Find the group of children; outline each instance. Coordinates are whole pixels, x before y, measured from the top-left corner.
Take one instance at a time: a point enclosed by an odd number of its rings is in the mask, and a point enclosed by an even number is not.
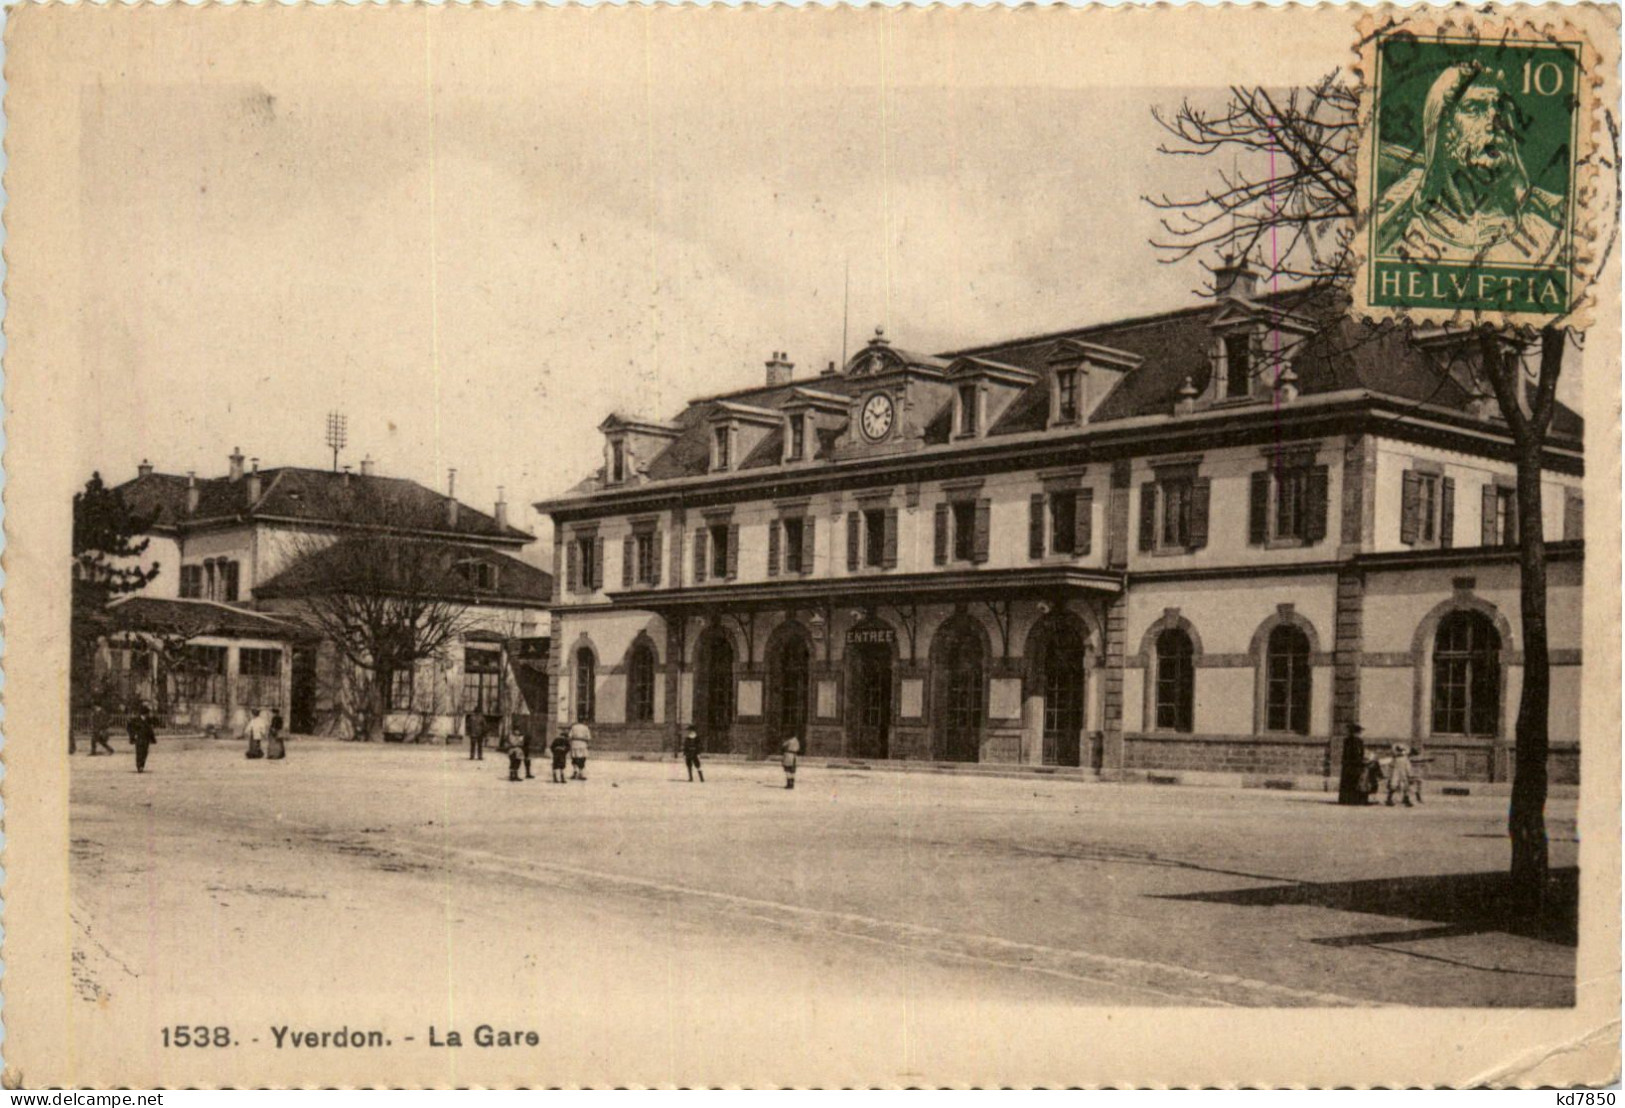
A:
[[[552,759],[552,783],[566,784],[570,780],[586,781],[585,772],[591,738],[590,728],[584,722],[578,722],[558,733],[548,748]],[[528,737],[518,736],[508,746],[509,766],[509,782],[533,778]],[[565,774],[567,758],[572,771],[567,781]],[[524,772],[522,779],[519,772],[522,767]]]
[[[1396,795],[1400,797],[1403,805],[1407,807],[1422,803],[1423,774],[1420,765],[1430,760],[1414,748],[1408,748],[1402,743],[1394,743],[1388,757],[1368,757],[1364,790],[1368,796],[1374,796],[1381,784],[1386,784],[1386,806],[1394,806]]]

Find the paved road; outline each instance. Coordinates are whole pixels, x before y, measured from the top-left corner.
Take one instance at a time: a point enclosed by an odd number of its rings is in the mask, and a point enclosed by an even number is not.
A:
[[[517,1081],[589,1081],[600,1058],[640,1058],[642,1084],[681,1082],[724,1041],[751,1072],[827,1083],[849,1061],[853,1080],[873,1080],[877,1057],[897,1081],[986,1063],[965,1050],[1036,1051],[1066,1020],[1016,1039],[974,1030],[1092,1006],[1397,1004],[1547,1006],[1572,1000],[1573,949],[1558,939],[1488,929],[1474,917],[1504,859],[1503,800],[1434,797],[1420,810],[1342,809],[1318,795],[831,770],[808,763],[793,794],[772,765],[716,765],[694,786],[674,764],[595,760],[584,784],[507,783],[503,762],[470,763],[458,751],[299,741],[285,764],[245,762],[236,743],[163,743],[141,777],[128,757],[75,760],[72,799],[76,993],[87,1003],[73,1050],[168,1074],[209,1060],[160,1048],[158,1027],[177,1019],[231,1025],[242,1056],[284,1066],[271,1026],[381,1028],[393,1045],[378,1058],[433,1059],[449,1082],[490,1078],[493,1051],[429,1051],[428,1031],[486,1023],[542,1030],[546,1046],[505,1054]],[[323,1050],[298,1055],[299,1082],[354,1082],[355,1056]],[[1553,803],[1554,865],[1574,864],[1572,800]],[[861,1044],[848,1060],[827,1045]]]

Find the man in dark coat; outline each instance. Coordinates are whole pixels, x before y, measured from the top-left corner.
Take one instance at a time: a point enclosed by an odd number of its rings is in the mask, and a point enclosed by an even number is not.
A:
[[[472,713],[466,716],[466,727],[469,740],[470,760],[483,760],[486,732],[486,723],[483,716]]]
[[[1342,805],[1364,806],[1370,802],[1362,786],[1362,777],[1365,765],[1365,754],[1362,736],[1363,728],[1357,723],[1350,723],[1343,743],[1340,768],[1338,803]]]
[[[154,727],[144,703],[138,703],[128,719],[127,730],[130,740],[134,744],[137,773],[143,773],[150,747],[156,740]]]
[[[700,741],[696,728],[691,724],[686,727],[682,743],[682,750],[690,782],[694,781],[697,773],[700,782],[704,783],[704,777],[700,759],[701,747]]]

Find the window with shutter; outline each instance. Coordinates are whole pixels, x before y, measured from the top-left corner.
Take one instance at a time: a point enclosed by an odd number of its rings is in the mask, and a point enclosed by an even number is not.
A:
[[[1199,478],[1192,482],[1192,495],[1190,509],[1189,536],[1189,548],[1194,549],[1204,549],[1208,541],[1211,482],[1209,478]]]
[[[863,563],[866,567],[881,568],[885,562],[887,528],[886,523],[886,509],[877,509],[863,510],[863,536],[864,544]]]
[[[1419,532],[1420,474],[1407,470],[1402,477],[1402,496],[1400,537],[1403,544],[1414,545],[1418,540]]]
[[[664,555],[663,548],[663,531],[655,531],[649,535],[652,546],[652,553],[649,584],[657,586],[661,583],[661,572]]]
[[[950,507],[947,503],[936,504],[934,523],[934,564],[944,565],[948,562],[949,548]]]
[[[731,577],[730,568],[731,561],[730,524],[720,523],[710,526],[709,546],[711,553],[710,576],[715,579],[725,579]]]
[[[1139,550],[1150,551],[1154,549],[1156,544],[1157,502],[1157,482],[1146,482],[1142,484],[1140,502]]]
[[[594,591],[604,587],[604,539],[600,536],[592,540],[592,576],[590,588]]]
[[[1252,472],[1250,480],[1249,513],[1249,543],[1253,545],[1266,545],[1269,539],[1269,496],[1271,484],[1270,474],[1268,470]]]
[[[1307,497],[1305,507],[1305,542],[1309,544],[1318,543],[1326,537],[1329,502],[1329,472],[1327,466],[1314,466],[1308,472]]]
[[[707,580],[708,559],[707,553],[707,531],[704,527],[695,531],[693,544],[694,556],[694,579],[696,584],[703,583]]]
[[[974,551],[975,505],[974,501],[955,501],[951,506],[953,520],[952,557],[954,561],[972,561]]]
[[[853,511],[847,514],[847,567],[849,572],[855,572],[859,569],[861,552],[861,513]]]
[[[990,552],[991,520],[991,499],[981,499],[976,502],[975,508],[973,561],[979,565],[988,561]]]
[[[804,545],[803,540],[805,521],[800,517],[790,517],[782,520],[772,531],[782,530],[782,545],[783,573],[788,574],[799,574],[803,572]],[[779,544],[770,541],[770,572],[774,572],[774,566],[778,560],[778,550],[772,548]]]
[[[1077,491],[1075,501],[1074,544],[1074,554],[1078,556],[1086,556],[1091,553],[1092,539],[1093,489],[1085,488]]]
[[[566,543],[565,555],[566,559],[566,569],[567,591],[573,593],[580,591],[578,557],[579,543],[573,539]]]
[[[726,529],[727,556],[726,577],[730,580],[736,579],[738,574],[738,545],[739,525],[731,524]]]
[[[800,568],[800,573],[809,574],[814,571],[816,554],[816,540],[815,536],[816,518],[808,515],[803,522],[802,539],[802,556]]]
[[[885,509],[884,522],[882,566],[887,569],[895,568],[898,560],[898,508],[892,507]]]
[[[1031,495],[1029,506],[1029,558],[1040,559],[1044,554],[1044,527],[1045,497],[1041,493]]]
[[[631,588],[634,581],[634,569],[636,560],[635,539],[629,535],[623,539],[622,588]]]
[[[768,537],[767,572],[768,576],[777,576],[779,572],[780,550],[780,522],[770,520],[768,524]]]
[[[1051,526],[1050,531],[1051,551],[1058,554],[1071,555],[1075,553],[1077,533],[1077,494],[1075,490],[1062,490],[1051,494],[1049,500]]]
[[[1451,548],[1453,544],[1455,482],[1453,478],[1446,477],[1441,480],[1440,500],[1439,544],[1443,548]]]

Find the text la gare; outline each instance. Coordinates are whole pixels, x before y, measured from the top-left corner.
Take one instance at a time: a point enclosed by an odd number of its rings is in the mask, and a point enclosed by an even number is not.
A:
[[[478,1047],[501,1047],[540,1046],[540,1036],[535,1030],[494,1028],[487,1024],[481,1024],[474,1029],[470,1045]],[[458,1048],[465,1045],[463,1034],[454,1028],[441,1032],[433,1025],[429,1026],[429,1046]]]

